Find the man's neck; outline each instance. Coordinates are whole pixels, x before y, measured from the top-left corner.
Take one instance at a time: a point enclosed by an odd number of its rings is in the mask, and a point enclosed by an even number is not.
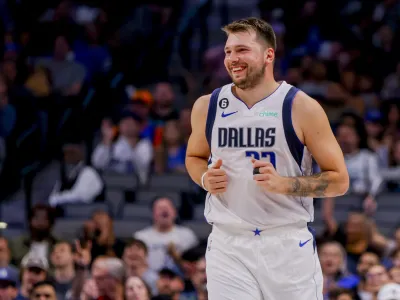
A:
[[[136,136],[132,137],[125,137],[128,143],[131,147],[136,147],[137,144],[139,140],[140,139]]]
[[[69,282],[74,278],[75,274],[75,270],[73,265],[68,265],[68,266],[57,268],[54,271],[54,276],[56,281],[60,283],[65,283]]]
[[[272,77],[272,80],[264,80],[259,84],[253,88],[249,89],[243,90],[239,88],[235,87],[232,88],[232,92],[237,95],[238,98],[245,102],[247,106],[251,108],[253,106],[259,101],[268,97],[274,93],[280,85],[280,83],[276,82]]]
[[[141,265],[139,266],[131,266],[128,271],[129,272],[129,276],[133,276],[142,277],[144,273],[148,270],[148,266],[146,265]]]
[[[30,294],[30,291],[26,285],[22,285],[20,290],[20,294],[24,297],[28,298]]]
[[[155,230],[162,233],[167,233],[173,230],[174,229],[174,225],[166,227],[154,225]]]

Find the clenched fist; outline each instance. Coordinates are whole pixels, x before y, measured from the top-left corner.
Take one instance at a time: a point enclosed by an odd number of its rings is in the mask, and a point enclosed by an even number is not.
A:
[[[278,174],[274,167],[271,163],[267,161],[263,161],[252,159],[253,168],[256,169],[257,167],[257,172],[254,172],[253,178],[258,186],[262,187],[266,191],[276,193],[281,193],[283,186],[283,177]]]
[[[221,169],[222,164],[222,160],[220,158],[214,165],[213,167],[209,169],[204,177],[204,187],[212,194],[219,194],[225,192],[227,187],[228,180],[227,175],[225,171]]]

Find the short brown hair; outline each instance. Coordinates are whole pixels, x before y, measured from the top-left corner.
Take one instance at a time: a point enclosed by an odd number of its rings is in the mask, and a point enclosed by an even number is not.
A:
[[[141,249],[143,249],[146,255],[148,254],[148,248],[146,244],[141,240],[133,238],[132,238],[127,241],[125,248],[130,248],[128,247],[136,246]]]
[[[276,42],[276,38],[275,33],[271,25],[265,21],[261,19],[253,17],[237,20],[223,27],[222,29],[227,35],[231,33],[255,31],[258,37],[267,43],[269,47],[273,48],[275,52],[277,47]]]

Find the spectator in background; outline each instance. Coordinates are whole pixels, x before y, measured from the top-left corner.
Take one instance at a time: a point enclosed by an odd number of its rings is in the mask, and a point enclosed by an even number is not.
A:
[[[104,211],[96,211],[93,215],[90,221],[85,224],[85,235],[91,243],[91,256],[92,260],[93,260],[100,256],[115,256],[121,258],[123,254],[125,243],[120,239],[115,236],[113,225],[113,221],[108,213]]]
[[[366,278],[365,291],[359,295],[361,299],[367,299],[368,296],[373,298],[369,298],[371,299],[375,299],[380,289],[386,284],[390,282],[390,278],[388,273],[384,266],[382,265],[375,265],[370,268],[367,273]]]
[[[65,298],[58,298],[56,295],[56,291],[54,286],[52,282],[48,281],[42,281],[35,283],[30,294],[30,300],[44,300],[42,299],[51,300],[56,300],[58,299],[61,300]]]
[[[155,149],[155,171],[160,174],[165,172],[172,173],[186,173],[185,161],[186,151],[186,145],[184,141],[180,130],[178,121],[174,120],[166,121],[163,132],[163,143]]]
[[[392,146],[390,150],[389,159],[389,166],[381,171],[382,177],[388,182],[388,186],[389,190],[395,192],[399,192],[400,190],[400,186],[399,182],[400,178],[400,139],[398,139],[394,141]]]
[[[69,43],[66,37],[62,35],[56,37],[54,44],[54,53],[52,58],[46,58],[40,59],[36,62],[36,66],[42,66],[50,70],[53,91],[64,96],[72,96],[77,95],[80,93],[86,74],[85,67],[71,59],[71,51]]]
[[[75,271],[74,258],[72,248],[70,244],[64,241],[62,241],[55,244],[51,256],[51,261],[53,268],[53,272],[54,286],[58,299],[65,299],[68,291],[72,288],[72,283],[75,276]]]
[[[3,300],[12,300],[16,298],[18,293],[17,284],[19,280],[18,279],[18,274],[14,272],[16,271],[8,267],[4,267],[6,268],[0,268],[0,299]]]
[[[136,90],[129,94],[132,94],[132,101],[127,105],[127,109],[137,115],[143,120],[142,124],[141,137],[148,139],[154,142],[155,127],[152,123],[149,118],[150,110],[153,103],[153,98],[150,92],[146,90]],[[129,87],[128,89],[133,89],[133,87]]]
[[[357,264],[357,268],[358,282],[356,286],[352,286],[352,281],[350,284],[347,282],[343,281],[339,283],[339,287],[348,288],[352,288],[353,292],[358,295],[358,294],[362,294],[365,290],[366,278],[368,270],[373,266],[378,265],[380,264],[379,258],[375,253],[369,252],[364,252],[360,257]]]
[[[89,81],[99,75],[103,74],[109,70],[111,66],[112,62],[107,46],[100,44],[101,35],[100,28],[93,23],[89,23],[84,25],[85,40],[79,40],[74,43],[74,48],[75,60],[83,66],[84,66],[87,72],[86,76],[86,80]]]
[[[378,165],[378,157],[370,151],[361,147],[360,129],[343,123],[338,126],[336,130],[336,134],[338,142],[342,149],[344,156],[350,179],[350,184],[349,193],[362,197],[362,206],[365,212],[370,215],[376,211],[377,205],[375,199],[381,187],[383,179],[382,179]],[[325,220],[329,221],[330,220],[334,210],[334,198],[326,198],[323,203],[323,212],[325,216]]]
[[[195,271],[192,277],[191,276],[191,280],[195,289],[195,296],[197,300],[204,300],[208,299],[207,290],[207,285],[206,266],[206,262],[205,257],[202,257],[196,262],[195,267]],[[187,298],[183,297],[183,299],[189,300],[194,298],[190,293],[185,295],[183,295]]]
[[[163,138],[163,129],[166,121],[179,119],[179,115],[178,111],[174,107],[176,97],[173,88],[171,84],[167,82],[160,82],[155,85],[153,93],[153,97],[154,101],[150,113],[150,118],[155,128],[154,144],[156,147],[162,144]]]
[[[5,79],[1,73],[0,75],[0,138],[5,139],[11,134],[15,126],[17,118],[16,111],[15,109],[9,102],[7,85]]]
[[[397,102],[391,101],[382,106],[382,111],[384,111],[385,136],[386,137],[392,139],[396,139],[399,137],[400,129],[400,110],[398,105]]]
[[[153,203],[153,226],[146,228],[135,233],[134,237],[144,242],[149,250],[149,265],[152,270],[158,271],[164,267],[176,268],[175,262],[169,254],[176,252],[179,254],[197,245],[199,241],[191,229],[181,226],[175,224],[177,216],[177,212],[171,199],[164,197],[159,197]]]
[[[357,273],[357,263],[363,253],[367,252],[371,252],[379,254],[384,254],[389,246],[389,244],[386,239],[382,238],[379,232],[377,231],[364,214],[353,212],[348,215],[347,221],[343,224],[338,225],[333,217],[327,221],[327,231],[324,236],[339,242],[344,248],[347,254],[347,262],[348,270],[353,274]]]
[[[57,182],[49,198],[49,202],[51,206],[56,206],[71,203],[89,203],[98,200],[104,200],[104,185],[102,179],[95,169],[89,166],[85,165],[84,158],[84,150],[82,145],[78,144],[68,144],[63,147],[64,155],[64,162],[61,169],[61,182]]]
[[[330,295],[329,300],[353,300],[355,299],[353,295],[352,291],[346,289],[336,288],[330,292]]]
[[[29,299],[29,296],[32,291],[33,286],[38,282],[43,281],[47,278],[49,266],[48,261],[45,257],[37,253],[31,252],[26,255],[22,260],[21,265],[21,284],[18,295],[16,300],[24,300]]]
[[[98,262],[92,272],[92,276],[94,280],[97,297],[93,297],[93,295],[88,294],[86,289],[80,299],[83,300],[90,300],[94,298],[104,299],[111,300],[123,300],[125,291],[124,286],[125,275],[126,273],[123,262],[120,259],[111,257],[102,259]]]
[[[156,284],[158,277],[157,273],[150,269],[148,263],[148,250],[146,244],[140,240],[134,239],[127,243],[124,249],[123,258],[127,271],[127,276],[132,277],[138,277],[142,279],[150,288],[152,293],[156,295]]]
[[[179,300],[182,292],[184,288],[184,284],[182,278],[175,272],[167,268],[164,268],[159,271],[159,278],[157,282],[157,286],[158,294],[156,297],[153,297],[153,300],[158,300],[158,299],[162,300],[164,299]]]
[[[400,266],[398,267],[393,267],[389,269],[389,274],[392,281],[398,284],[400,284]]]
[[[146,182],[150,171],[150,167],[153,157],[153,149],[151,141],[146,138],[141,138],[140,134],[143,120],[136,114],[129,112],[124,112],[119,123],[119,136],[115,142],[113,142],[115,134],[114,128],[110,122],[105,119],[102,123],[102,139],[95,149],[92,156],[92,163],[97,169],[104,170],[113,170],[120,173],[136,173],[142,183]]]
[[[0,268],[7,268],[8,271],[12,273],[13,273],[13,275],[17,276],[19,272],[17,268],[14,266],[10,264],[11,259],[11,255],[9,245],[7,239],[3,237],[0,237]]]
[[[6,158],[7,153],[6,152],[6,144],[4,139],[0,137],[0,174],[2,174],[3,165],[4,165]]]
[[[55,212],[50,206],[39,204],[34,206],[29,213],[29,235],[23,235],[10,241],[10,248],[13,262],[18,266],[23,256],[29,252],[32,252],[42,257],[48,258],[54,245],[58,241],[51,233],[55,220]]]
[[[346,253],[342,246],[337,242],[326,242],[320,246],[318,252],[320,260],[322,270],[324,278],[324,295],[330,295],[330,291],[338,286],[338,282],[344,278],[344,277],[349,275],[346,264]]]
[[[397,65],[396,72],[393,73],[386,77],[381,93],[382,98],[386,100],[392,99],[398,97],[400,94],[400,62],[398,62]]]
[[[192,130],[191,125],[191,108],[185,108],[180,111],[179,126],[182,137],[183,135],[183,140],[186,145],[188,141]]]
[[[388,283],[381,287],[377,296],[377,300],[391,300],[396,299],[394,300],[400,299],[400,284],[392,283]]]
[[[368,147],[372,150],[378,155],[379,159],[379,166],[387,166],[388,164],[390,141],[385,140],[383,139],[384,135],[384,128],[382,122],[382,115],[380,111],[369,111],[365,117],[365,124],[366,130],[368,137]]]
[[[167,82],[160,82],[155,85],[154,93],[153,91],[154,102],[150,114],[150,116],[153,121],[157,123],[161,122],[162,123],[171,120],[175,120],[179,119],[179,114],[175,107],[174,108],[176,95],[171,84]]]
[[[141,277],[135,276],[131,276],[127,278],[125,286],[125,299],[128,300],[150,300],[151,298],[151,293],[149,288]]]

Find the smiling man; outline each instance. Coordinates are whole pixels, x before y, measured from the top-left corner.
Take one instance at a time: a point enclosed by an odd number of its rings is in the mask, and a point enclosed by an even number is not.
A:
[[[208,192],[205,208],[205,215],[213,229],[208,241],[206,256],[207,264],[207,286],[210,300],[238,299],[303,300],[322,299],[322,275],[312,231],[307,224],[313,221],[313,197],[333,197],[344,194],[348,188],[348,176],[342,152],[331,130],[326,114],[317,102],[295,87],[285,82],[276,82],[273,75],[276,46],[275,34],[270,24],[256,18],[249,18],[236,21],[222,28],[227,35],[225,50],[225,66],[233,82],[215,90],[212,94],[201,97],[195,103],[192,113],[192,132],[188,145],[186,162],[187,170],[194,181]],[[320,166],[321,173],[312,175],[312,155]]]

